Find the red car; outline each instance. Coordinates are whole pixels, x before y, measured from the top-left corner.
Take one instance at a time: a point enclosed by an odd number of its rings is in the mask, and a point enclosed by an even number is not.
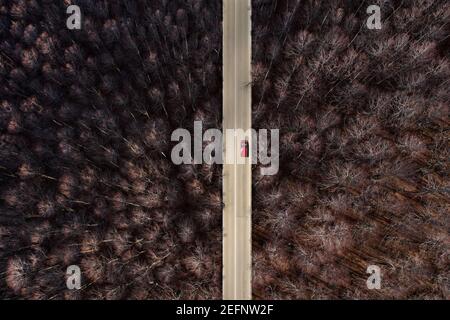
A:
[[[249,144],[247,140],[242,140],[241,143],[241,157],[249,157]]]

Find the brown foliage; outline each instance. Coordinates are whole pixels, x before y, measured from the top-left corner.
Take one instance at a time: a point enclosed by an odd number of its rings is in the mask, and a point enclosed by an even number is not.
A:
[[[89,299],[93,298],[108,299],[175,297],[194,298],[200,296],[193,291],[201,290],[204,298],[220,298],[220,239],[216,237],[220,224],[220,181],[220,167],[196,166],[189,177],[181,178],[185,167],[175,166],[170,159],[170,135],[173,130],[193,122],[197,112],[203,114],[205,123],[216,124],[221,108],[221,83],[220,28],[221,2],[189,1],[127,1],[114,3],[109,1],[30,1],[14,0],[1,4],[0,22],[2,33],[0,40],[0,210],[0,274],[0,297],[6,299]],[[70,294],[65,287],[64,272],[71,263],[81,267],[83,290]],[[79,4],[82,14],[82,30],[70,31],[64,28],[67,17],[65,9],[69,3]],[[211,281],[200,284],[187,276],[185,268],[181,273],[180,256],[195,257],[202,268],[187,260],[190,270],[200,278],[209,277]],[[195,249],[198,245],[205,248],[203,255],[197,255]],[[204,205],[209,193],[213,194],[212,203]]]
[[[280,132],[280,171],[275,177],[262,177],[255,171],[253,187],[253,233],[254,297],[263,299],[360,298],[419,298],[448,299],[449,287],[442,282],[448,275],[440,258],[448,245],[448,238],[442,236],[449,229],[448,206],[449,198],[444,186],[449,184],[448,173],[449,164],[448,115],[449,45],[447,28],[449,5],[447,1],[378,2],[382,13],[382,31],[366,29],[366,5],[355,1],[253,1],[253,125],[255,129],[272,127],[273,119],[277,119]],[[365,286],[367,265],[378,264],[384,273],[381,290],[368,290]]]

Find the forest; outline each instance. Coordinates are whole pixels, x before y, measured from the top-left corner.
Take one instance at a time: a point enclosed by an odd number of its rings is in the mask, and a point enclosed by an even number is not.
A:
[[[181,127],[193,134],[195,121],[201,121],[204,130],[222,129],[222,0],[0,0],[0,299],[220,299],[222,295],[222,164],[175,164],[171,159],[171,132]],[[450,97],[450,2],[446,0],[252,0],[252,129],[279,129],[279,167],[276,175],[261,174],[264,164],[256,163],[252,169],[252,281],[253,299],[450,299],[450,233],[450,161],[449,107]],[[67,267],[77,265],[82,270],[81,291],[66,288]],[[82,15],[80,30],[66,28],[68,5],[79,5]],[[367,6],[376,5],[381,8],[381,29],[367,29]],[[366,285],[368,267],[375,265],[381,269],[381,289],[369,290]]]
[[[1,0],[0,8],[0,298],[5,299],[208,299],[221,297],[221,167],[214,165],[174,165],[170,158],[170,133],[179,126],[191,130],[195,120],[203,121],[204,128],[221,127],[221,2],[196,0],[181,1],[87,0],[71,1]],[[77,264],[82,270],[82,290],[67,290],[66,285],[66,267]],[[82,14],[81,30],[66,29],[66,7],[72,4],[78,5]]]
[[[253,88],[252,107],[254,128],[280,128],[280,172],[273,176],[260,176],[257,169],[253,173],[253,294],[255,299],[449,299],[449,203],[450,171],[449,154],[450,5],[448,1],[407,0],[403,1],[255,1],[253,5]],[[367,290],[367,267],[376,264],[381,270],[381,290]],[[381,10],[381,30],[367,29],[368,5],[378,5]]]

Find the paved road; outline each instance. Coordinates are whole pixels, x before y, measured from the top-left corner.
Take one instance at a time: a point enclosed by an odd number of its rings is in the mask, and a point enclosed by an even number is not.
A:
[[[233,164],[223,164],[223,196],[224,200],[223,225],[223,299],[251,299],[251,161],[251,153],[249,158],[242,158],[240,151],[241,138],[234,138],[235,146],[231,148],[224,134],[224,160],[230,157],[235,160]],[[251,12],[251,0],[223,0],[223,130],[240,128],[246,130],[251,128]],[[245,161],[245,164],[237,164],[238,160]],[[250,147],[251,145],[251,137],[247,137]]]

